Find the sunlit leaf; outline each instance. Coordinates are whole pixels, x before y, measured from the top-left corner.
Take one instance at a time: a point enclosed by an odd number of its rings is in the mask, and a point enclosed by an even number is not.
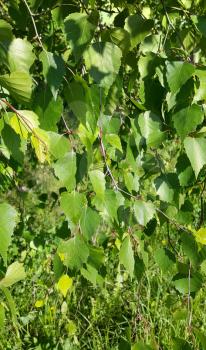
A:
[[[73,279],[67,275],[62,275],[59,280],[57,284],[57,289],[62,293],[65,298],[69,290],[72,286],[73,282]]]
[[[1,240],[0,249],[0,253],[3,259],[5,264],[7,263],[7,252],[9,245],[11,241],[11,237],[13,233],[13,231],[17,222],[17,212],[12,206],[7,203],[1,203],[0,206],[0,219],[1,217],[0,224],[0,242]]]
[[[21,280],[25,279],[26,276],[24,268],[22,263],[17,262],[15,262],[8,266],[5,277],[1,280],[0,281],[0,288],[3,287],[9,287],[18,282]]]

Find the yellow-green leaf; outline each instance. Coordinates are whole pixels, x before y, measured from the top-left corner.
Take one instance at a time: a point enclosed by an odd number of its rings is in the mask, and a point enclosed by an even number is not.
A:
[[[49,136],[46,131],[38,128],[33,130],[33,133],[31,138],[31,142],[34,149],[37,157],[40,162],[43,163],[47,160],[48,162],[49,160]]]
[[[73,282],[72,278],[71,278],[67,275],[62,275],[57,284],[57,289],[62,293],[65,298],[66,296],[68,291],[72,286]]]
[[[196,241],[204,245],[206,245],[206,228],[200,228],[197,232],[196,230],[195,237]]]
[[[40,308],[44,306],[44,300],[37,300],[35,304],[36,309],[37,308]]]

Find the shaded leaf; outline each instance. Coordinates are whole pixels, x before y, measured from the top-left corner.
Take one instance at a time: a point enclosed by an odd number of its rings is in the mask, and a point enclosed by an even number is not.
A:
[[[34,101],[33,106],[35,113],[38,115],[41,128],[50,131],[57,131],[58,129],[56,124],[58,123],[61,117],[61,115],[63,111],[63,103],[62,99],[58,96],[56,100],[54,98],[49,88],[45,86],[38,91],[38,92]]]
[[[160,119],[153,113],[148,111],[143,114],[140,114],[139,119],[138,117],[138,122],[141,132],[142,136],[146,139],[147,146],[155,146],[161,143],[165,138],[165,134],[160,130],[161,128],[161,124]]]
[[[178,197],[178,193],[179,183],[177,175],[174,173],[166,173],[168,174],[161,175],[154,180],[154,182],[157,193],[162,201],[169,202],[167,203],[172,203],[175,199],[175,197]]]
[[[70,45],[76,60],[78,60],[92,40],[96,26],[91,22],[90,18],[91,17],[84,13],[71,13],[64,21],[64,30],[66,35],[67,41],[68,41]]]
[[[11,41],[13,37],[12,30],[12,26],[6,21],[2,19],[0,19],[0,42],[9,41]]]
[[[133,48],[137,45],[150,33],[153,26],[153,21],[151,20],[146,20],[142,18],[139,14],[135,14],[128,17],[127,18],[125,22],[125,28],[129,33],[130,34],[131,48]]]
[[[182,139],[186,136],[191,132],[195,131],[198,125],[202,123],[204,119],[204,113],[202,107],[198,105],[194,104],[192,106],[188,106],[187,108],[182,109],[173,115],[173,119],[175,128],[176,128],[177,132]]]
[[[128,272],[131,278],[133,278],[134,268],[135,262],[134,258],[134,254],[129,235],[123,241],[123,242],[120,249],[119,256],[119,260],[120,262],[125,268]]]
[[[90,74],[94,81],[102,87],[109,89],[115,79],[120,67],[122,54],[121,50],[113,44],[109,42],[96,42],[90,46],[84,55],[86,67],[89,71]]]
[[[195,71],[195,69],[193,65],[187,62],[177,61],[167,61],[166,64],[166,76],[167,80],[170,90],[172,93],[176,93],[186,82],[193,74]]]
[[[63,59],[58,55],[51,52],[47,52],[43,51],[40,55],[39,57],[43,65],[43,75],[45,79],[45,80],[49,86],[54,97],[56,100],[57,96],[58,90],[62,81],[63,77],[65,73],[65,68]]]

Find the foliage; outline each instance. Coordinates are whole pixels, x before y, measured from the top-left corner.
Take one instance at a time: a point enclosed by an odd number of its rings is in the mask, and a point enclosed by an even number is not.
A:
[[[206,19],[205,0],[164,0],[132,1],[121,0],[101,1],[97,0],[79,1],[5,0],[1,5],[0,36],[0,189],[2,196],[0,207],[0,270],[1,276],[0,287],[9,305],[17,338],[21,344],[17,313],[8,287],[26,277],[22,264],[24,248],[38,250],[38,240],[42,240],[41,226],[45,225],[51,236],[46,238],[53,250],[52,255],[51,278],[62,298],[68,299],[73,289],[82,283],[109,295],[107,284],[115,285],[115,274],[119,279],[119,289],[124,288],[124,284],[140,281],[143,274],[147,275],[150,258],[167,278],[167,283],[177,301],[181,297],[187,299],[187,307],[185,327],[186,340],[181,339],[181,333],[169,337],[163,346],[173,346],[177,349],[196,347],[205,348],[205,335],[195,329],[197,339],[192,339],[192,309],[205,282],[204,266],[206,259],[205,236],[205,217],[206,145],[205,112]],[[152,337],[128,336],[124,336],[118,343],[119,348],[140,349],[161,348],[161,341]],[[33,211],[26,203],[31,194],[38,203]],[[6,306],[4,302],[0,308],[0,323],[4,323]],[[34,304],[40,309],[45,305],[41,298]],[[62,314],[66,314],[67,301],[62,303]],[[27,167],[31,170],[29,180],[24,177]],[[69,327],[71,335],[75,328],[71,320]],[[16,254],[12,253],[12,241],[17,247]],[[38,208],[43,216],[38,223]],[[156,233],[161,231],[165,234],[159,239]],[[117,346],[109,340],[106,347]],[[163,283],[163,278],[156,283]],[[38,168],[41,174],[38,179]],[[42,190],[39,194],[38,185]]]

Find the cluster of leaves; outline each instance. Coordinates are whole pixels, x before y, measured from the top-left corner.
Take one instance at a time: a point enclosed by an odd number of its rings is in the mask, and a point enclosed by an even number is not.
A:
[[[66,234],[68,239],[60,241],[54,260],[54,269],[60,290],[65,296],[72,283],[71,277],[78,273],[94,285],[103,286],[107,277],[104,273],[104,251],[113,239],[118,250],[119,263],[127,271],[129,278],[133,278],[139,259],[137,247],[141,258],[144,253],[142,242],[145,235],[152,235],[158,225],[164,225],[168,236],[168,247],[158,249],[155,253],[155,260],[164,273],[171,269],[173,274],[172,285],[181,293],[194,293],[200,289],[204,278],[202,272],[206,256],[206,231],[204,227],[205,197],[206,133],[205,123],[206,73],[206,49],[205,45],[206,25],[205,2],[200,0],[125,1],[65,1],[14,0],[5,2],[1,10],[0,31],[0,113],[0,160],[1,192],[5,191],[21,182],[21,171],[26,156],[37,162],[49,164],[58,180],[57,192],[60,207],[67,222]],[[18,215],[16,209],[6,202],[0,204],[0,253],[5,265],[7,264],[7,252]],[[3,289],[25,276],[21,267],[16,274],[16,265],[10,265],[0,285]],[[172,243],[169,232],[170,225],[176,230]]]

